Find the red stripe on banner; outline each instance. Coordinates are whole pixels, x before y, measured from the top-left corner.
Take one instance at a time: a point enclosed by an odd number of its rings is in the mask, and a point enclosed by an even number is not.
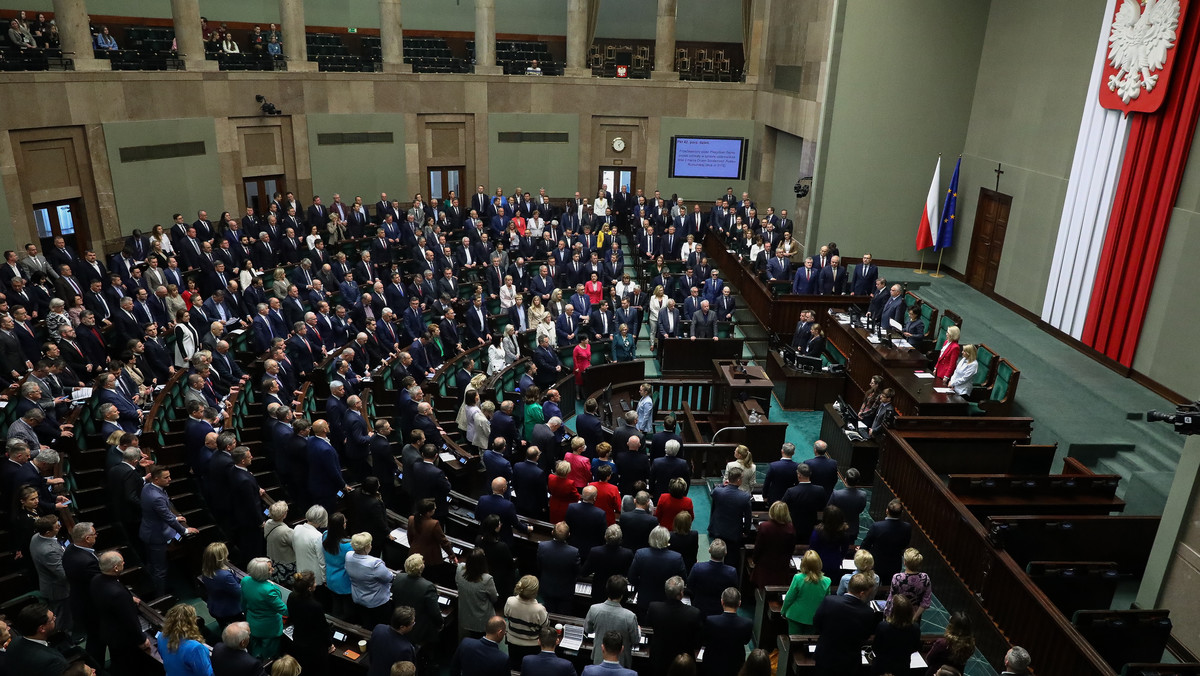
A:
[[[1184,17],[1166,102],[1156,113],[1133,113],[1123,164],[1082,336],[1083,342],[1126,366],[1131,366],[1144,322],[1172,211],[1176,201],[1200,112],[1200,11],[1190,11]]]

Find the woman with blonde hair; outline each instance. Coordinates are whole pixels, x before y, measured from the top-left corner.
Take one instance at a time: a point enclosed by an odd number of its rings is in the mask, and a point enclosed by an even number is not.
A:
[[[544,317],[548,315],[548,311],[544,306],[539,295],[532,294],[528,311],[528,325],[537,328],[541,327]]]
[[[267,555],[272,561],[274,570],[272,579],[276,582],[282,584],[289,583],[296,570],[296,556],[292,543],[293,530],[286,522],[289,506],[285,501],[280,500],[271,504],[268,511],[269,518],[264,524],[264,530]]]
[[[751,494],[755,485],[757,477],[756,473],[757,469],[755,464],[752,459],[750,449],[744,445],[739,445],[735,448],[734,455],[734,460],[728,462],[725,468],[725,476],[728,476],[729,470],[735,467],[740,467],[743,471],[743,479],[739,489],[747,494]]]
[[[566,511],[569,506],[579,501],[579,492],[570,476],[572,465],[565,459],[557,462],[554,467],[554,472],[548,476],[549,512],[551,523],[557,523],[565,518]]]
[[[753,556],[754,566],[751,578],[756,586],[777,585],[787,584],[791,577],[790,565],[796,542],[795,531],[787,504],[781,501],[775,501],[768,510],[768,519],[759,523]]]
[[[551,316],[555,319],[564,312],[564,303],[562,299],[563,291],[559,288],[555,288],[551,293],[550,299],[547,305],[547,309]]]
[[[913,621],[919,623],[921,615],[930,606],[932,598],[932,588],[929,576],[920,570],[923,560],[921,553],[915,548],[907,548],[903,554],[903,563],[904,571],[894,574],[885,610],[885,614],[889,613],[895,596],[904,595],[913,607]]]
[[[270,290],[272,294],[278,298],[283,299],[287,296],[288,289],[292,282],[286,278],[285,270],[281,267],[276,267],[273,272],[273,279]]]
[[[547,311],[542,317],[541,322],[537,325],[535,333],[535,340],[539,345],[541,337],[545,336],[548,340],[549,347],[553,349],[557,349],[557,334],[553,316]]]
[[[854,554],[853,559],[855,566],[855,573],[845,573],[840,580],[837,592],[839,596],[847,592],[849,587],[849,583],[854,574],[862,574],[872,581],[872,586],[869,598],[874,599],[880,583],[879,577],[874,570],[874,557],[870,552],[864,549],[858,549]]]
[[[329,236],[328,245],[333,245],[347,238],[346,228],[346,224],[341,218],[340,214],[336,211],[331,211],[329,220],[326,229]],[[310,249],[315,248],[315,243],[310,243]]]
[[[950,326],[946,332],[946,339],[941,347],[935,363],[935,378],[947,379],[952,376],[961,355],[962,349],[959,344],[960,330],[957,326]]]
[[[961,356],[948,383],[958,395],[965,396],[970,394],[973,388],[973,382],[978,370],[977,355],[977,349],[975,345],[969,344],[961,347]]]
[[[691,528],[694,518],[693,512],[681,511],[675,514],[669,536],[669,549],[680,554],[684,562],[685,569],[690,572],[696,562],[699,546],[698,533]]]
[[[537,599],[540,584],[538,578],[532,575],[525,575],[519,579],[514,589],[514,595],[509,597],[504,605],[503,614],[507,627],[507,640],[510,669],[519,669],[524,656],[539,653],[539,637],[541,629],[547,624],[548,616],[546,608]]]
[[[272,663],[271,672],[271,676],[299,676],[302,671],[301,666],[297,660],[290,655],[283,655]]]
[[[165,615],[162,628],[156,638],[159,653],[161,657],[166,676],[213,676],[210,652],[198,627],[196,609],[187,603],[179,603],[169,609]]]
[[[345,568],[350,581],[353,602],[358,609],[364,625],[373,627],[378,624],[387,624],[390,620],[392,612],[392,598],[391,585],[395,576],[379,557],[370,555],[373,543],[373,536],[367,532],[360,532],[351,537],[352,552],[346,556]]]
[[[962,671],[975,652],[976,644],[973,635],[972,623],[969,616],[961,612],[956,612],[951,615],[943,636],[934,642],[924,659],[928,666],[925,676],[935,676],[941,667],[950,667]]]
[[[816,552],[810,549],[803,554],[798,571],[794,576],[782,603],[782,614],[787,618],[790,634],[814,634],[813,620],[816,611],[822,600],[827,596],[832,581],[822,573],[823,566],[821,558]]]
[[[209,613],[216,620],[221,629],[234,622],[241,621],[244,617],[241,586],[228,564],[228,548],[224,542],[214,542],[207,545],[202,555],[201,580],[205,588],[207,605]]]
[[[658,325],[658,318],[660,313],[667,305],[668,298],[665,295],[663,285],[657,285],[654,290],[648,306],[648,317],[650,328],[651,351],[655,351],[657,345]]]

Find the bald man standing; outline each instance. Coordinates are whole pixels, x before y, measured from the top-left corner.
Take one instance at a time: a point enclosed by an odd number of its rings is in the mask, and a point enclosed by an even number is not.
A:
[[[508,481],[503,477],[496,477],[491,483],[491,494],[483,496],[479,499],[474,518],[481,522],[489,515],[494,514],[498,515],[501,521],[500,537],[506,542],[512,543],[514,528],[524,534],[529,534],[530,528],[519,520],[515,506],[506,496],[508,489]]]

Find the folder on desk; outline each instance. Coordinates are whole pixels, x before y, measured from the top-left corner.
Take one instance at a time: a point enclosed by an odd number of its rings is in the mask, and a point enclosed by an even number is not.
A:
[[[569,625],[563,625],[562,638],[559,645],[564,649],[577,651],[581,649],[584,638],[584,627],[577,625]]]

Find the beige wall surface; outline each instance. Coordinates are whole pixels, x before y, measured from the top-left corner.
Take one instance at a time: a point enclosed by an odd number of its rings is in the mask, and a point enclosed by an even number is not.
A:
[[[340,193],[344,203],[352,203],[354,195],[361,195],[365,204],[373,204],[381,191],[402,198],[416,191],[408,190],[405,155],[406,131],[403,114],[308,114],[307,119],[307,140],[312,173],[313,194],[322,195],[325,203],[331,203],[333,193]],[[318,135],[325,133],[349,133],[354,132],[391,132],[393,143],[373,143],[333,145],[318,144]],[[303,201],[311,203],[310,194]]]

